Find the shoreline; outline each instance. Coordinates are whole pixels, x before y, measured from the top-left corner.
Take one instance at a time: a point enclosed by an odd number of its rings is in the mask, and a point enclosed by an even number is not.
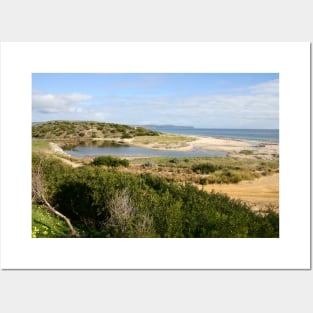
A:
[[[260,141],[243,139],[220,137],[203,136],[179,135],[164,133],[164,136],[152,136],[148,138],[152,141],[150,142],[145,142],[146,137],[136,137],[128,139],[114,138],[104,138],[106,139],[95,138],[85,140],[106,141],[112,141],[131,146],[154,150],[187,152],[196,149],[200,149],[206,151],[210,151],[225,152],[227,156],[233,157],[248,158],[271,159],[279,159],[279,143],[271,141]],[[62,149],[62,145],[50,141],[49,144],[54,152],[71,157],[73,157]],[[128,156],[135,159],[138,156]],[[167,142],[165,139],[172,139]]]

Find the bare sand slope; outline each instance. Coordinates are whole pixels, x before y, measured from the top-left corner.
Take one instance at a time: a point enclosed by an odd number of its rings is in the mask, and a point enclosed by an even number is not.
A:
[[[208,192],[212,191],[226,193],[231,197],[236,199],[240,199],[246,202],[251,205],[253,210],[266,210],[269,206],[278,211],[279,209],[279,173],[272,175],[259,178],[252,181],[243,181],[236,184],[218,184],[208,185],[204,186],[204,190]]]

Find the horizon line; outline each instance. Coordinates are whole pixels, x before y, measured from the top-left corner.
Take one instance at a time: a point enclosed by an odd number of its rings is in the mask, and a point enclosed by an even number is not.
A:
[[[279,128],[250,128],[242,127],[244,128],[236,127],[201,127],[190,125],[185,125],[165,124],[136,124],[129,124],[113,122],[106,121],[86,120],[65,120],[60,119],[56,120],[36,121],[32,121],[32,123],[39,123],[60,122],[87,122],[92,123],[90,122],[97,123],[102,123],[117,124],[133,126],[144,126],[165,127],[181,127],[185,128],[204,129],[226,129],[233,130],[237,129],[254,130],[279,130]]]

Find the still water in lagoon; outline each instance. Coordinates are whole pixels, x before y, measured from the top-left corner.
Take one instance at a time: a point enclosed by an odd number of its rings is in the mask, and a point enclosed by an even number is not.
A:
[[[150,156],[189,157],[222,156],[226,156],[226,152],[214,151],[208,151],[200,149],[194,149],[190,151],[181,151],[161,150],[157,150],[145,148],[142,148],[118,144],[105,143],[100,145],[95,143],[94,144],[88,143],[89,144],[83,143],[72,147],[68,146],[63,148],[63,150],[70,155],[76,157],[98,156],[105,155],[118,156],[141,157]]]

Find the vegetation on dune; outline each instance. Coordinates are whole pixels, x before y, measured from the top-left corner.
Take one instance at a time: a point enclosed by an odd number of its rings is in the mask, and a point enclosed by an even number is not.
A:
[[[190,168],[195,165],[201,163],[208,163],[220,168],[224,168],[228,167],[233,169],[240,168],[252,169],[263,168],[273,169],[278,167],[279,161],[277,160],[267,160],[249,159],[245,159],[229,157],[211,157],[206,157],[154,157],[153,162],[161,166],[168,166],[186,168],[186,167]],[[135,162],[141,162],[147,159],[142,159],[138,158]]]
[[[226,157],[191,157],[187,158],[183,157],[174,158],[168,157],[158,157],[154,158],[151,158],[151,163],[155,166],[147,167],[142,165],[147,164],[147,159],[138,159],[131,162],[133,166],[141,166],[144,170],[161,177],[170,178],[178,182],[183,183],[187,181],[193,183],[204,185],[208,184],[237,183],[243,180],[252,180],[259,177],[272,174],[279,171],[279,161],[249,159],[245,160]]]
[[[44,139],[75,139],[108,138],[132,138],[138,136],[158,136],[159,132],[149,130],[142,127],[124,125],[120,124],[108,123],[91,122],[69,121],[52,121],[50,122],[36,124],[32,126],[32,134],[33,138]]]
[[[42,206],[48,205],[42,199],[46,199],[50,206],[68,218],[81,237],[182,237],[203,238],[216,237],[279,237],[279,215],[272,212],[263,215],[252,212],[248,206],[240,201],[231,199],[226,195],[215,193],[207,193],[199,190],[188,183],[180,184],[147,173],[137,174],[128,173],[103,168],[98,166],[88,165],[77,168],[72,168],[51,157],[33,153],[33,185],[39,178],[42,185],[46,187],[44,191],[44,198],[33,196],[34,210],[43,210]],[[62,225],[68,227],[68,231],[64,234],[63,230],[64,237],[73,235],[66,222],[62,221]],[[34,213],[33,218],[33,234],[34,227],[38,227],[38,219]],[[170,159],[166,161],[173,166],[177,166],[182,162],[186,164],[190,162],[179,161],[171,164]],[[40,222],[46,225],[44,219]]]

